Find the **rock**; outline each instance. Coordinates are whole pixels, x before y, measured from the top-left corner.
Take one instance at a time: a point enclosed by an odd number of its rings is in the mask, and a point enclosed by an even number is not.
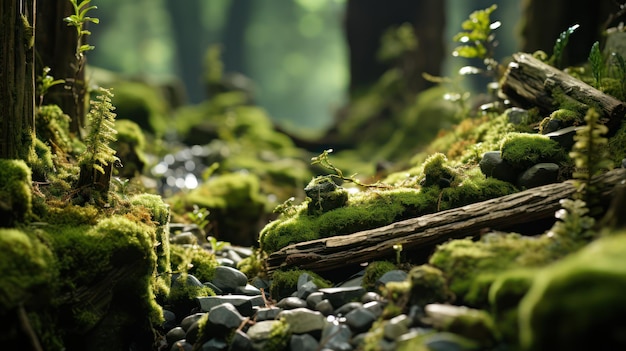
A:
[[[226,303],[231,303],[239,312],[243,317],[251,317],[254,313],[253,307],[258,307],[266,305],[262,297],[263,296],[228,295],[221,296],[216,296],[200,297],[196,298],[201,310],[204,312],[210,311],[214,307]]]
[[[584,128],[579,126],[572,126],[560,129],[545,134],[544,135],[560,144],[565,150],[571,150],[575,142],[574,137],[579,129]]]
[[[282,350],[287,346],[289,339],[289,335],[285,332],[280,332],[286,329],[284,323],[278,320],[268,321],[270,320],[255,323],[248,329],[247,334],[252,343],[253,350],[263,351],[263,350],[269,349],[265,346],[271,343],[273,350]]]
[[[355,301],[359,301],[365,292],[365,289],[361,287],[341,287],[337,288],[326,288],[318,290],[324,294],[323,299],[329,300],[332,305],[337,308],[349,302]]]
[[[260,289],[262,289],[267,292],[270,288],[270,284],[268,280],[257,277],[256,277],[252,279],[251,284],[252,285],[257,288]]]
[[[313,281],[309,281],[300,286],[299,284],[296,296],[297,297],[306,300],[307,298],[310,294],[318,291],[318,288]]]
[[[161,326],[163,330],[168,331],[173,328],[176,327],[176,317],[175,313],[166,309],[163,310],[163,315],[164,321]]]
[[[381,301],[384,299],[378,293],[374,292],[366,292],[361,298],[361,302],[365,304],[369,302],[376,301]]]
[[[529,117],[529,113],[527,110],[520,108],[516,107],[512,107],[505,110],[504,113],[507,117],[508,121],[513,124],[518,125],[522,123],[526,123]]]
[[[228,267],[231,268],[236,269],[236,262],[226,257],[217,257],[216,260],[220,266]]]
[[[326,342],[321,345],[322,349],[329,349],[337,351],[349,351],[353,349],[352,344],[351,346],[350,341],[352,334],[350,328],[344,324],[330,323],[323,329],[321,340]]]
[[[209,311],[208,322],[211,326],[212,329],[222,327],[229,330],[232,329],[237,328],[241,325],[244,320],[244,318],[238,311],[231,303],[225,303],[214,307]]]
[[[319,342],[312,336],[308,334],[303,334],[301,335],[293,335],[291,336],[289,345],[291,350],[298,351],[315,351],[319,350]]]
[[[390,340],[395,340],[400,336],[408,332],[408,328],[410,327],[411,320],[406,314],[401,314],[387,321],[384,326],[384,337]]]
[[[389,282],[400,282],[406,280],[407,276],[408,276],[407,272],[400,270],[392,270],[383,274],[376,282],[377,286],[383,286],[387,284]]]
[[[367,303],[363,304],[363,308],[367,310],[371,313],[377,318],[379,318],[382,314],[384,310],[385,304],[379,301],[372,301]]]
[[[176,341],[185,339],[185,330],[181,327],[175,327],[168,331],[166,335],[166,340],[168,345],[172,345]]]
[[[622,158],[621,166],[622,168],[626,168],[626,158],[624,158],[623,160]]]
[[[219,266],[215,268],[214,278],[212,279],[212,283],[219,288],[226,292],[233,292],[235,288],[247,285],[247,279],[246,275],[238,270],[231,267]]]
[[[185,339],[174,342],[175,343],[171,345],[170,351],[192,351],[193,349],[193,345],[185,340],[183,340]]]
[[[333,182],[330,177],[316,177],[304,189],[306,196],[311,199],[308,205],[308,212],[312,215],[318,215],[322,213],[330,211],[334,209],[342,207],[347,203],[348,197],[348,192]]]
[[[231,340],[228,350],[231,351],[248,351],[252,350],[252,342],[248,335],[240,330],[237,330],[234,334]]]
[[[255,318],[256,321],[272,320],[276,319],[279,313],[283,311],[283,309],[276,307],[267,307],[265,308],[260,308],[256,311]]]
[[[243,286],[236,287],[234,293],[249,296],[253,296],[262,295],[261,291],[257,288],[250,284],[245,284],[247,285]]]
[[[552,163],[540,163],[533,166],[521,174],[517,182],[517,186],[521,188],[531,188],[556,182],[558,177],[559,171],[559,165]]]
[[[349,302],[347,303],[335,310],[333,314],[337,316],[343,316],[355,309],[363,307],[363,305],[361,302],[353,301],[354,302]]]
[[[188,245],[195,245],[197,244],[197,240],[196,236],[192,233],[188,232],[183,232],[177,234],[170,238],[170,242],[174,244],[183,245],[187,244]]]
[[[323,300],[323,293],[318,291],[311,293],[306,299],[307,305],[309,308],[314,309],[317,304]]]
[[[227,350],[228,346],[228,343],[222,338],[213,338],[203,344],[201,350],[204,351],[220,351]]]
[[[315,309],[321,313],[326,316],[330,316],[334,312],[334,308],[333,306],[328,299],[325,299],[316,304]]]
[[[550,119],[545,122],[541,123],[541,133],[545,135],[556,131],[560,129],[562,129],[563,126],[561,121],[556,119]]]
[[[301,299],[297,297],[287,297],[282,299],[275,305],[278,307],[286,310],[307,307],[307,305],[306,301]]]
[[[516,180],[517,176],[517,172],[501,158],[501,153],[498,151],[492,151],[484,153],[479,165],[482,173],[487,177],[492,177],[500,180],[505,181],[512,183]]]
[[[458,306],[443,304],[430,304],[425,307],[426,316],[433,326],[439,330],[448,331],[479,342],[484,346],[492,345],[496,338],[494,325],[493,321],[488,313],[482,310],[473,309],[463,306]]]
[[[373,323],[378,317],[368,309],[364,307],[360,307],[351,311],[345,315],[346,323],[354,333],[361,333],[369,330]]]
[[[289,327],[291,333],[298,334],[310,333],[316,331],[322,331],[327,322],[325,316],[321,313],[316,311],[312,311],[306,308],[298,308],[296,309],[282,311],[277,317],[279,319],[283,318]]]
[[[204,282],[203,285],[210,288],[216,295],[221,295],[224,293],[221,289],[216,286],[211,282]]]
[[[204,313],[195,313],[185,317],[181,322],[181,326],[183,330],[187,331],[191,326],[191,325],[195,323],[206,314]]]

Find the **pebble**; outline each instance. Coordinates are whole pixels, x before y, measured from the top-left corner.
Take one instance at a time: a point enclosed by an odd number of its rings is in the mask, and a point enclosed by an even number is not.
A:
[[[247,278],[245,274],[238,270],[234,268],[226,266],[218,266],[215,270],[215,275],[211,282],[217,287],[226,292],[233,292],[237,287],[246,286],[247,284]]]

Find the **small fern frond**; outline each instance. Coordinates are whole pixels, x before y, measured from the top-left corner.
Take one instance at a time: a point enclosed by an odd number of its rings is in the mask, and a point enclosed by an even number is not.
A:
[[[99,88],[100,94],[96,97],[96,101],[91,101],[91,109],[87,115],[87,119],[89,124],[89,131],[85,140],[86,146],[86,150],[81,159],[81,163],[98,171],[104,173],[103,167],[118,159],[115,155],[116,151],[109,146],[111,142],[115,141],[117,132],[114,127],[114,123],[116,114],[112,112],[115,108],[111,103],[111,99],[113,95],[109,89]]]

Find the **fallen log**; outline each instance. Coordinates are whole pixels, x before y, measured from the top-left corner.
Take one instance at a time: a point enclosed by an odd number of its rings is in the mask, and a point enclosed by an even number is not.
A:
[[[571,180],[566,182],[550,184],[494,199],[398,222],[386,226],[347,235],[331,237],[293,244],[279,250],[269,255],[266,262],[269,274],[277,269],[295,267],[320,272],[393,256],[394,252],[393,246],[400,243],[406,251],[431,246],[455,238],[463,238],[475,235],[486,229],[505,229],[517,225],[553,218],[556,211],[561,208],[559,201],[572,196],[576,190]],[[626,169],[616,169],[595,178],[594,182],[603,188],[603,198],[607,202],[615,185],[626,179]]]
[[[609,129],[609,134],[613,135],[620,127],[626,113],[626,104],[619,100],[598,90],[558,69],[543,62],[526,53],[515,53],[512,61],[509,65],[501,82],[501,92],[515,105],[526,108],[539,107],[542,113],[549,114],[559,107],[559,103],[556,98],[559,94],[564,94],[568,97],[582,104],[592,107],[596,107],[606,120],[606,124]]]

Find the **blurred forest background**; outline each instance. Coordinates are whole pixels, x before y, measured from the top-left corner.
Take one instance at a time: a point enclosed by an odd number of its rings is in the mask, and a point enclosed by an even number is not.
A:
[[[184,103],[198,103],[207,98],[203,84],[208,48],[220,45],[225,73],[235,73],[236,83],[251,90],[257,104],[266,109],[276,124],[293,133],[316,134],[331,126],[338,111],[350,98],[350,66],[358,62],[374,61],[376,52],[366,53],[350,61],[346,31],[347,13],[350,6],[353,16],[361,19],[361,27],[355,31],[376,49],[381,40],[367,22],[380,18],[398,16],[398,8],[414,6],[421,1],[395,0],[391,1],[369,0],[274,0],[270,1],[238,0],[101,0],[92,2],[99,7],[94,15],[100,18],[100,24],[91,26],[92,35],[89,42],[98,48],[89,55],[89,65],[158,82],[177,80],[184,84],[185,98]],[[497,34],[500,44],[496,51],[496,57],[501,58],[519,49],[520,0],[497,1],[493,0],[449,0],[445,3],[445,18],[429,18],[432,14],[425,10],[420,15],[426,20],[439,22],[443,53],[431,53],[441,70],[428,72],[435,75],[448,74],[464,64],[462,60],[450,56],[453,47],[452,36],[460,30],[460,24],[472,11],[485,8],[495,3],[499,6],[493,18],[503,23]],[[420,47],[418,42],[418,55],[429,58],[431,47]],[[370,72],[374,81],[382,73],[383,67],[380,72]],[[408,20],[415,20],[414,14],[404,13]],[[437,0],[421,2],[432,3],[439,7]],[[446,59],[442,66],[440,61],[441,54]]]

